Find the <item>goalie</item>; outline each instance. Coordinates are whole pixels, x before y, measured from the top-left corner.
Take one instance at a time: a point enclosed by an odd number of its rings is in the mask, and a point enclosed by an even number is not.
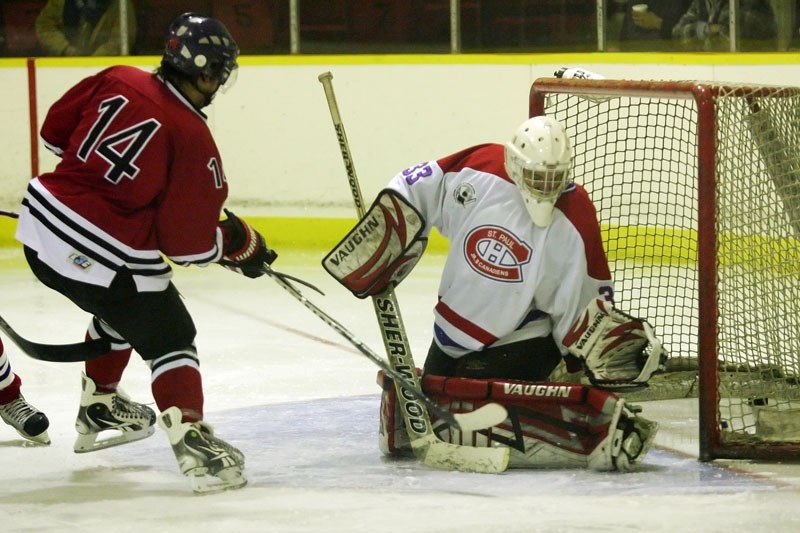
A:
[[[642,387],[667,358],[649,324],[613,308],[613,287],[594,206],[585,190],[569,178],[572,150],[563,126],[551,117],[539,116],[524,121],[507,144],[483,144],[406,169],[396,175],[358,224],[322,261],[327,271],[361,299],[399,284],[422,255],[429,232],[434,227],[451,242],[434,307],[434,335],[422,371],[423,390],[453,412],[467,412],[489,402],[503,403],[509,414],[503,425],[464,435],[441,423],[436,431],[443,440],[477,446],[510,446],[510,467],[586,467],[598,470],[626,470],[643,459],[658,429],[613,392]],[[392,382],[379,374],[382,389],[380,448],[386,454],[405,454],[409,449]],[[583,369],[593,386],[548,382],[549,375],[563,359],[572,373]]]

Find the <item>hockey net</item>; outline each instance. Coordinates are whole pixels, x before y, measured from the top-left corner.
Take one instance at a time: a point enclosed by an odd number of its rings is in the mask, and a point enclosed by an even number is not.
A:
[[[635,400],[697,397],[699,402],[700,459],[745,458],[800,459],[800,175],[800,87],[754,87],[697,82],[538,79],[530,90],[530,116],[546,114],[563,121],[574,143],[573,177],[586,187],[596,206],[616,288],[616,304],[622,311],[650,320],[671,356],[667,372],[654,377],[648,390],[630,395]]]

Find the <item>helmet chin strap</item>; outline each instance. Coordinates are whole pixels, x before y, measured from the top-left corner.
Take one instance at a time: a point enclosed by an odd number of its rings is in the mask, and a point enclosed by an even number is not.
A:
[[[199,91],[203,96],[204,97],[204,101],[201,107],[202,108],[203,108],[211,104],[215,96],[216,96],[217,90],[215,90],[210,93],[205,93],[201,91]]]
[[[201,104],[196,107],[201,110],[211,104],[217,93],[219,89],[219,85],[213,90],[209,92],[203,90],[200,86],[197,79],[193,79],[192,86],[198,94],[202,96],[203,100]]]

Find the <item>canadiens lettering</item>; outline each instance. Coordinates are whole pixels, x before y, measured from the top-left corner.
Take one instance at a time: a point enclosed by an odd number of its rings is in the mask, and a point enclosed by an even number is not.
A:
[[[523,281],[522,266],[530,261],[532,254],[532,250],[529,245],[504,228],[496,226],[481,226],[471,231],[464,242],[464,255],[467,262],[476,272],[491,279],[507,282],[519,282]]]
[[[406,361],[407,351],[407,342],[404,336],[404,329],[400,327],[400,319],[395,311],[395,307],[391,299],[376,298],[376,305],[379,311],[378,316],[385,339],[386,346],[393,369],[407,380],[412,381],[416,379],[416,368]],[[428,430],[427,424],[424,418],[424,410],[417,399],[404,388],[400,386],[401,406],[404,412],[406,420],[412,430],[418,434],[425,434]]]
[[[342,261],[346,260],[349,256],[356,248],[360,244],[371,236],[377,228],[381,225],[374,215],[369,219],[362,222],[357,228],[357,232],[353,233],[348,240],[341,245],[329,259],[334,265],[339,266]]]
[[[532,384],[520,384],[504,383],[503,385],[505,394],[510,395],[548,397],[569,397],[573,387],[566,385],[554,385]]]

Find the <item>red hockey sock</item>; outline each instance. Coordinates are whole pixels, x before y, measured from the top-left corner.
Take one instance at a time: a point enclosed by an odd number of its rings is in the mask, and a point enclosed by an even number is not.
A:
[[[183,413],[182,422],[194,422],[203,419],[203,405],[204,399],[203,394],[201,373],[196,369],[189,366],[180,366],[162,373],[151,385],[153,396],[160,411],[163,411],[173,406],[180,408]]]
[[[0,405],[9,403],[16,399],[20,395],[21,385],[21,378],[15,374],[12,383],[8,386],[0,391]]]
[[[121,379],[122,374],[128,363],[133,349],[129,348],[122,350],[112,350],[106,355],[96,359],[86,361],[85,366],[85,372],[88,377],[93,380],[97,388],[98,392],[114,392]]]

